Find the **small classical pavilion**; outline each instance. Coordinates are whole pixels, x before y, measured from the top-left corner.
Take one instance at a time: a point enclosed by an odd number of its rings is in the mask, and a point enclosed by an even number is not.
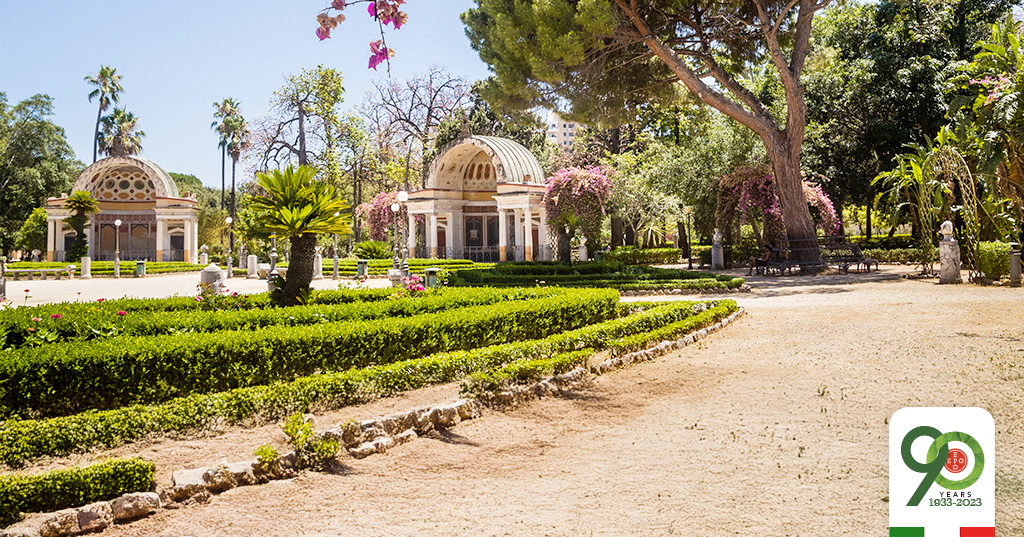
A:
[[[512,140],[487,136],[465,135],[444,146],[431,164],[424,189],[410,192],[407,206],[409,217],[408,249],[419,257],[469,259],[478,261],[551,260],[543,198],[545,193],[545,176],[541,165],[529,150]],[[415,249],[417,233],[425,233],[425,248]],[[422,231],[416,229],[417,215],[422,215],[426,229]]]
[[[91,216],[85,230],[89,246],[89,256],[95,260],[114,260],[115,247],[119,247],[121,260],[144,260],[197,262],[198,222],[198,202],[194,194],[179,195],[176,184],[166,171],[151,161],[133,156],[115,156],[99,160],[83,171],[76,181],[72,191],[88,191],[98,202],[100,213]],[[48,198],[46,206],[48,224],[46,260],[64,262],[66,253],[72,246],[75,236],[74,228],[63,221],[71,213],[62,207],[68,195],[57,198]],[[115,226],[115,220],[121,220],[120,229]]]

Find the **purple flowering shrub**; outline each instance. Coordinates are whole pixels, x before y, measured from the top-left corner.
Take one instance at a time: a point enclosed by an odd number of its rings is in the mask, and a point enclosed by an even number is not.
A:
[[[593,250],[599,243],[601,225],[606,213],[605,208],[611,194],[612,188],[607,169],[602,166],[588,166],[584,167],[574,167],[558,170],[547,182],[547,191],[544,198],[545,207],[549,224],[558,237],[560,258],[568,253],[569,242],[578,230],[588,240],[588,249]]]

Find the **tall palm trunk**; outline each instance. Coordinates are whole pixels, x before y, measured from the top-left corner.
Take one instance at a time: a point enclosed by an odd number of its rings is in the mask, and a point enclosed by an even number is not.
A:
[[[291,244],[289,265],[286,275],[286,281],[282,296],[282,306],[286,307],[299,305],[299,294],[308,291],[312,277],[317,235],[313,233],[309,233],[299,236],[290,237]]]
[[[93,162],[94,163],[96,162],[98,153],[98,135],[100,126],[102,111],[102,96],[100,106],[98,109],[95,127],[94,133]]]
[[[223,210],[225,207],[225,192],[226,188],[225,177],[226,155],[226,145],[222,145],[222,180],[221,203],[221,209]]]
[[[236,216],[236,195],[235,197],[236,183],[235,181],[236,177],[236,168],[237,158],[233,154],[232,165],[232,188],[230,200],[230,214],[233,220]]]

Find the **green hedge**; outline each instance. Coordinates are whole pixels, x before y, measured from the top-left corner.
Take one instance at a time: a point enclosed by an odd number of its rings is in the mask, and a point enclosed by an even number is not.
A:
[[[301,326],[327,322],[390,317],[404,317],[456,308],[552,295],[554,290],[534,289],[527,292],[518,290],[434,288],[418,294],[393,300],[376,300],[382,296],[392,296],[392,290],[370,294],[375,300],[312,305],[284,308],[260,308],[219,311],[199,311],[191,310],[164,312],[138,311],[123,315],[108,305],[99,305],[68,312],[66,307],[36,308],[18,308],[6,313],[0,321],[0,348],[13,348],[72,340],[87,341],[123,336],[151,336],[181,333],[208,333],[229,330],[250,330],[272,326]],[[329,298],[333,292],[321,295]]]
[[[604,261],[600,262],[590,261],[568,264],[550,261],[534,261],[532,262],[513,262],[496,264],[492,268],[482,267],[473,267],[474,270],[498,275],[517,276],[577,275],[588,274],[609,274],[619,272],[624,268],[624,263],[613,261]]]
[[[578,367],[587,365],[590,357],[595,353],[593,349],[587,348],[582,350],[556,354],[552,357],[532,360],[518,361],[496,369],[472,373],[460,385],[460,395],[465,397],[484,398],[501,391],[512,385],[527,384],[540,381],[544,377],[565,373]]]
[[[108,409],[136,403],[154,403],[194,393],[206,393],[291,379],[321,371],[336,371],[404,360],[440,351],[471,348],[524,339],[533,339],[602,321],[614,315],[619,294],[613,290],[584,289],[530,300],[462,308],[408,317],[295,326],[273,326],[250,331],[226,331],[209,334],[189,333],[149,337],[126,337],[88,342],[73,342],[4,351],[0,359],[0,416],[5,417],[14,412],[38,413],[44,416],[62,415],[92,409]]]
[[[0,475],[0,525],[7,525],[17,521],[21,512],[50,512],[72,507],[78,507],[99,501],[109,500],[127,493],[152,491],[155,487],[154,476],[156,465],[141,458],[113,459],[84,467],[56,470],[34,475]]]
[[[164,274],[202,271],[203,265],[179,262],[146,262],[147,274]],[[7,268],[12,270],[19,269],[63,269],[70,265],[75,265],[75,277],[81,276],[81,263],[41,262],[17,262],[7,264]],[[114,275],[114,261],[92,261],[90,271],[91,275]],[[121,263],[121,272],[122,276],[133,274],[135,270],[136,262],[124,260]]]
[[[637,266],[623,267],[621,263],[582,263],[578,265],[562,265],[557,269],[544,265],[537,267],[497,267],[493,270],[457,270],[454,275],[472,285],[507,286],[527,286],[532,285],[618,287],[631,284],[640,284],[649,282],[711,279],[728,284],[733,281],[733,277],[693,271]],[[743,283],[741,280],[738,284],[731,284],[737,287]]]
[[[678,335],[695,331],[712,324],[738,310],[735,302],[729,303],[724,302],[692,316],[662,327],[646,332],[623,337],[609,343],[608,347],[613,355],[620,355],[643,349],[666,340],[675,339]]]
[[[622,247],[611,251],[604,253],[604,259],[611,261],[619,261],[625,264],[630,265],[673,264],[678,263],[684,258],[685,250],[680,248],[662,248],[640,249],[632,247]]]
[[[731,311],[737,308],[734,300],[712,302],[631,303],[616,307],[617,312],[632,312],[628,316],[552,335],[540,340],[521,341],[468,350],[438,353],[425,358],[407,360],[387,365],[305,376],[291,382],[241,388],[213,394],[197,394],[156,405],[135,405],[107,411],[92,411],[69,416],[35,420],[8,419],[0,429],[0,461],[13,467],[43,456],[57,456],[98,446],[111,446],[156,434],[179,433],[232,424],[253,424],[276,420],[294,413],[333,409],[434,384],[454,381],[474,372],[488,370],[518,361],[539,359],[585,348],[603,349],[612,341],[632,334],[651,331],[689,317],[698,310],[725,305]]]
[[[1009,259],[1011,248],[1009,243],[995,241],[997,242],[980,242],[978,247],[977,262],[979,271],[988,279],[997,280],[1004,276],[1008,275],[1010,270]]]

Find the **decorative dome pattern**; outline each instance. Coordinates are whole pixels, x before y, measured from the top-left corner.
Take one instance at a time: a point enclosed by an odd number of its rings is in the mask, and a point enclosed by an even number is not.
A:
[[[153,201],[158,197],[178,197],[177,187],[172,178],[160,167],[150,161],[136,157],[110,157],[98,161],[84,171],[76,181],[72,191],[88,191],[99,201]]]
[[[543,169],[533,154],[523,146],[514,141],[502,138],[475,135],[458,138],[446,145],[432,163],[428,175],[427,188],[462,190],[491,191],[496,188],[496,183],[525,183],[542,184],[546,181]]]

